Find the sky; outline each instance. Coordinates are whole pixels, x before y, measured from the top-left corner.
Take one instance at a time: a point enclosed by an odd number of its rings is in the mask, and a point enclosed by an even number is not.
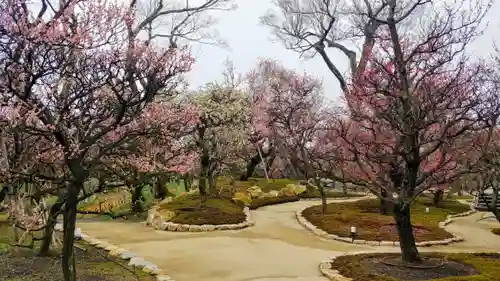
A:
[[[239,8],[234,11],[224,12],[218,15],[218,23],[214,26],[220,35],[229,44],[229,49],[206,45],[193,47],[193,52],[197,60],[188,76],[190,88],[196,88],[208,82],[222,79],[222,73],[224,69],[224,62],[228,57],[232,62],[237,72],[244,73],[255,67],[259,58],[269,58],[281,61],[285,66],[301,72],[306,71],[307,73],[322,79],[326,97],[335,102],[341,95],[337,81],[328,70],[319,56],[309,60],[301,59],[297,53],[286,50],[281,43],[273,42],[270,30],[260,24],[259,19],[268,9],[273,8],[273,0],[235,0]],[[485,54],[491,51],[493,39],[499,36],[500,19],[497,15],[500,10],[500,0],[496,0],[488,16],[489,26],[484,35],[471,45],[471,50],[478,54]],[[347,61],[340,53],[330,50],[331,59],[337,63],[342,72],[348,71]]]

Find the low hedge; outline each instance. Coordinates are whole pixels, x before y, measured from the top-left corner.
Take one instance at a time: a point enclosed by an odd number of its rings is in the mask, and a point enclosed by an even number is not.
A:
[[[479,274],[466,276],[452,276],[444,278],[434,279],[420,279],[430,281],[500,281],[500,254],[494,253],[453,253],[449,254],[439,253],[434,253],[430,254],[423,254],[423,256],[459,262],[475,267]],[[366,254],[346,256],[342,256],[335,259],[332,263],[332,269],[338,270],[341,275],[352,279],[352,281],[407,281],[402,279],[379,275],[370,270],[362,261],[369,258],[385,257],[398,255],[399,254],[378,253],[376,254]],[[426,271],[421,269],[424,273]]]
[[[199,198],[191,196],[187,197],[181,197],[177,198],[173,201],[160,205],[158,209],[159,212],[166,211],[172,211],[177,214],[169,221],[180,224],[199,225],[207,224],[211,225],[230,224],[237,224],[246,221],[246,216],[241,205],[235,203],[228,199],[213,197],[208,199],[203,208],[201,206],[201,202]]]
[[[291,202],[295,202],[300,200],[300,197],[296,196],[277,196],[279,197],[275,197],[257,198],[253,199],[248,207],[252,210],[265,206],[279,204]]]
[[[371,199],[353,202],[331,203],[327,204],[327,211],[324,216],[321,211],[321,205],[312,206],[303,211],[303,216],[314,225],[328,233],[343,236],[349,236],[349,231],[351,226],[357,226],[357,239],[373,241],[398,241],[399,239],[394,219],[391,215],[381,215],[379,211],[380,205],[380,201]],[[430,207],[430,212],[426,213],[425,209],[429,206],[427,200],[419,200],[411,205],[411,217],[415,237],[418,242],[425,241],[440,240],[454,237],[454,236],[438,226],[440,222],[446,220],[447,215],[465,212],[471,209],[468,206],[455,201],[442,201],[440,207]]]
[[[346,193],[337,191],[331,191],[325,190],[325,197],[328,198],[346,198],[359,197],[363,197],[367,195]],[[314,190],[307,190],[299,195],[300,198],[305,199],[321,198],[321,196],[318,190]]]

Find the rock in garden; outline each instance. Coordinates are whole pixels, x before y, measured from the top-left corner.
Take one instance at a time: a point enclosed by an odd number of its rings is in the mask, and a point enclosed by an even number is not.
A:
[[[247,187],[247,191],[251,198],[259,198],[263,197],[264,192],[263,191],[259,186],[253,186],[248,188]]]
[[[236,192],[233,196],[233,201],[238,202],[240,202],[244,204],[245,205],[249,205],[251,201],[252,201],[250,196],[248,194],[241,192]]]
[[[132,257],[129,262],[128,265],[130,266],[139,267],[143,267],[145,266],[147,262],[141,257]]]
[[[166,275],[157,275],[156,278],[157,281],[174,281],[170,276]]]
[[[128,251],[124,251],[126,252],[122,252],[120,255],[120,258],[123,259],[128,260],[126,259],[130,259],[136,256],[136,254],[132,252]]]

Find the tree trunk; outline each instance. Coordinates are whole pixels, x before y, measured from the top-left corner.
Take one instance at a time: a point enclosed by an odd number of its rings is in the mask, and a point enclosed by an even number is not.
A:
[[[80,188],[82,184],[77,185],[68,185],[67,199],[64,210],[64,220],[63,224],[64,226],[62,258],[62,268],[64,279],[66,281],[76,281],[76,270],[74,252],[74,237],[76,220],[77,208],[78,201],[77,198]]]
[[[391,208],[391,203],[388,199],[389,195],[387,191],[384,189],[381,190],[380,207],[380,213],[383,215],[389,215],[389,212]]]
[[[164,199],[169,195],[169,192],[167,188],[165,187],[166,183],[166,179],[165,175],[159,175],[155,184],[155,199],[163,200]]]
[[[402,204],[395,204],[393,207],[393,214],[397,225],[397,229],[399,237],[400,247],[402,255],[402,261],[410,263],[420,263],[422,260],[417,248],[415,240],[411,223],[410,214],[410,208],[408,204],[404,206],[404,208]]]
[[[240,176],[240,181],[248,181],[249,178],[252,177],[258,164],[262,163],[261,162],[261,158],[259,154],[257,154],[251,158],[247,165],[245,173]]]
[[[201,175],[199,179],[199,183],[198,186],[199,190],[201,207],[204,208],[206,204],[208,197],[206,186],[206,181],[207,183],[206,177],[203,175]]]
[[[347,197],[348,193],[348,190],[347,185],[344,181],[342,184],[342,188],[344,196]]]
[[[184,186],[185,192],[187,192],[191,190],[191,182],[190,175],[185,175],[184,178]]]
[[[500,212],[498,209],[498,195],[499,191],[498,188],[494,187],[492,187],[492,192],[493,190],[491,199],[492,197],[491,203],[487,203],[486,198],[483,198],[485,197],[483,193],[483,197],[482,199],[485,201],[489,211],[493,213],[493,214],[499,223],[500,221]]]
[[[39,255],[43,256],[47,256],[49,253],[50,248],[52,241],[54,230],[54,228],[57,222],[57,217],[64,203],[64,199],[63,197],[59,197],[56,202],[52,205],[50,209],[48,219],[46,227],[45,225],[44,233],[40,249],[39,250]]]
[[[322,215],[325,215],[327,211],[327,203],[326,196],[323,185],[322,184],[320,179],[319,178],[315,178],[315,183],[318,188],[319,193],[320,193],[322,208]]]
[[[139,213],[143,211],[142,205],[143,197],[142,192],[143,186],[141,185],[136,185],[134,188],[132,195],[131,202],[131,211],[134,212]]]
[[[435,207],[439,207],[439,203],[443,200],[444,192],[443,190],[439,189],[434,193],[433,202],[433,204]]]
[[[216,179],[213,171],[209,170],[208,173],[208,181],[209,191],[208,193],[212,195],[216,190]]]

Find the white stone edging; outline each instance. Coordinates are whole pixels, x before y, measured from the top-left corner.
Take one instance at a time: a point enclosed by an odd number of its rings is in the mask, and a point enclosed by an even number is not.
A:
[[[304,227],[316,235],[326,239],[333,240],[355,244],[365,244],[371,246],[395,246],[399,247],[400,245],[399,241],[371,241],[356,239],[353,240],[351,237],[344,237],[333,234],[330,234],[321,229],[318,228],[306,219],[302,214],[304,210],[314,206],[310,206],[299,209],[296,213],[296,217],[298,222]],[[453,243],[460,242],[464,240],[463,238],[452,233],[453,237],[441,240],[417,242],[415,246],[422,247],[426,247],[438,245],[447,245]],[[477,211],[471,207],[471,210],[466,212],[453,215],[448,215],[445,221],[439,223],[439,227],[442,228],[451,223],[457,217],[462,217],[470,215]]]
[[[145,273],[152,275],[156,277],[156,281],[175,281],[174,279],[164,273],[157,265],[146,260],[142,257],[132,252],[122,248],[120,248],[107,242],[85,234],[81,232],[81,231],[78,227],[75,231],[75,238],[81,239],[90,245],[107,251],[109,256],[129,261],[128,266],[141,269]],[[63,232],[63,226],[60,222],[53,228],[57,231]]]
[[[327,278],[332,281],[351,281],[354,279],[346,277],[340,274],[338,270],[333,269],[331,264],[339,257],[344,256],[350,256],[362,254],[373,254],[373,252],[354,252],[352,253],[348,253],[341,255],[332,257],[328,260],[324,261],[319,264],[319,269],[322,275],[323,275]]]
[[[172,231],[179,232],[205,232],[223,230],[236,230],[241,229],[255,225],[255,222],[251,218],[251,212],[248,207],[244,207],[243,212],[245,213],[246,217],[245,221],[241,223],[235,224],[207,225],[209,224],[199,225],[193,225],[181,224],[170,222],[165,222],[163,218],[159,212],[154,209],[149,210],[146,225],[151,226],[158,230]]]

